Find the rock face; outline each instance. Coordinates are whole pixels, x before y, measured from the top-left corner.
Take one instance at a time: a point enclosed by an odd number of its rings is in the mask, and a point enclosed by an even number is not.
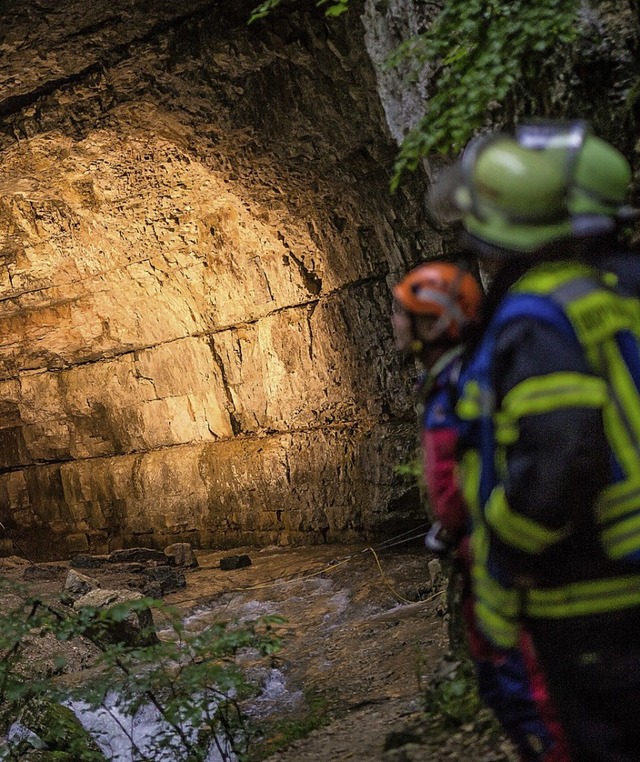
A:
[[[416,2],[412,0],[365,0],[363,19],[367,49],[374,66],[377,78],[377,87],[390,131],[399,146],[408,129],[415,128],[424,115],[429,95],[428,87],[434,68],[429,63],[413,62],[409,56],[392,67],[387,64],[389,57],[396,52],[401,44],[427,30],[435,16],[434,4]]]
[[[421,177],[417,174],[393,197],[387,190],[396,147],[385,125],[358,11],[330,23],[315,9],[288,11],[247,27],[251,2],[80,0],[15,0],[0,19],[0,519],[10,536],[39,558],[106,552],[133,545],[159,547],[186,540],[199,547],[344,540],[394,524],[410,515],[411,501],[392,470],[414,447],[409,368],[401,368],[391,341],[389,283],[409,265],[438,253],[442,244],[421,217]]]

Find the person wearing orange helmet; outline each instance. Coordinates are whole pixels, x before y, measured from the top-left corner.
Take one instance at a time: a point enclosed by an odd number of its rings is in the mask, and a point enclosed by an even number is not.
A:
[[[426,371],[419,382],[417,392],[423,420],[421,439],[425,480],[429,501],[437,519],[427,536],[427,547],[436,552],[443,551],[449,540],[463,535],[466,529],[467,520],[463,502],[454,478],[456,432],[452,417],[447,414],[447,400],[441,399],[449,385],[450,380],[459,370],[463,346],[461,338],[466,326],[478,320],[482,301],[482,293],[473,275],[452,263],[434,262],[421,265],[409,272],[392,290],[397,307],[392,319],[398,350],[411,352],[421,363]]]
[[[479,321],[483,298],[480,286],[469,272],[453,263],[429,262],[412,269],[392,290],[395,301],[395,310],[392,320],[398,350],[410,352],[424,366],[425,372],[418,385],[424,477],[430,506],[436,519],[425,537],[426,548],[440,557],[453,552],[462,575],[462,612],[469,651],[475,667],[481,700],[493,711],[506,733],[517,747],[521,762],[569,762],[563,734],[549,701],[544,680],[536,662],[529,638],[524,632],[518,649],[505,650],[494,647],[481,632],[475,620],[471,578],[471,557],[469,547],[470,517],[456,476],[459,421],[454,411],[458,378],[462,368],[465,331]]]

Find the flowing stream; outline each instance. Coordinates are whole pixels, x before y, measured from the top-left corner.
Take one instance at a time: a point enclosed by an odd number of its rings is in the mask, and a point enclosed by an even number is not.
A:
[[[171,729],[152,705],[146,705],[140,708],[133,717],[123,712],[118,705],[118,696],[114,693],[109,693],[103,707],[94,710],[82,702],[70,702],[69,706],[74,712],[85,728],[97,742],[105,756],[111,762],[136,762],[140,760],[148,760],[154,762],[177,762],[185,757],[180,748],[169,748],[163,751],[159,751],[157,741],[160,734],[169,733]],[[206,758],[206,762],[233,762],[236,758],[232,751],[226,744],[222,755],[213,743]],[[191,742],[196,742],[196,730],[188,726],[183,726],[183,730]]]

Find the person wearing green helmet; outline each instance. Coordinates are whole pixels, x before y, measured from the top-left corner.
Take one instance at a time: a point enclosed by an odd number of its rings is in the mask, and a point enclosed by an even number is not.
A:
[[[562,172],[549,157],[523,147],[513,139],[504,135],[496,134],[474,140],[464,153],[461,162],[462,183],[454,190],[454,201],[462,212],[465,230],[474,238],[478,249],[499,256],[503,251],[534,252],[549,242],[571,234],[571,224],[565,208],[566,180]],[[536,177],[535,185],[530,182],[531,175]]]
[[[464,493],[474,517],[472,539],[477,622],[496,647],[513,648],[523,622],[532,637],[575,760],[628,762],[640,760],[640,641],[640,468],[640,301],[615,287],[617,278],[605,268],[594,267],[587,242],[615,231],[619,196],[611,191],[623,175],[610,167],[599,176],[588,165],[606,150],[599,142],[575,138],[576,154],[546,146],[543,151],[503,134],[473,140],[448,179],[447,202],[461,214],[464,246],[493,270],[480,327],[461,372],[456,411],[463,424],[460,467]]]

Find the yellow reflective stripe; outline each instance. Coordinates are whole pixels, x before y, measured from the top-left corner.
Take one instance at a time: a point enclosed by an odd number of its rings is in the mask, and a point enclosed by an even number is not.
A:
[[[612,526],[601,530],[601,539],[606,552],[609,557],[615,560],[619,560],[633,553],[640,551],[640,514],[636,514],[618,522]]]
[[[626,475],[637,473],[640,467],[640,396],[614,339],[586,347],[589,363],[608,381],[609,392],[607,404],[603,408],[603,420],[606,437]]]
[[[519,428],[517,422],[511,420],[510,416],[501,411],[496,413],[494,420],[494,427],[495,439],[497,443],[506,447],[517,442],[519,435]]]
[[[497,614],[488,606],[482,601],[477,599],[474,606],[477,622],[484,635],[496,646],[502,648],[512,648],[517,646],[519,642],[520,628],[519,624],[505,619]]]
[[[472,518],[474,524],[480,523],[481,519],[479,501],[479,491],[481,468],[481,458],[480,453],[476,450],[469,450],[463,454],[458,467],[460,482],[464,499]]]
[[[638,306],[635,301],[601,288],[565,305],[565,310],[582,344],[595,344],[606,339],[619,331],[632,327],[638,320]]]
[[[638,470],[638,454],[634,446],[632,441],[620,419],[620,414],[614,402],[611,399],[603,409],[603,421],[606,438],[626,475],[632,474]]]
[[[593,269],[566,259],[565,261],[549,262],[542,263],[538,266],[533,268],[523,275],[511,290],[515,292],[528,292],[540,294],[547,294],[562,285],[576,278],[593,275]]]
[[[508,619],[515,619],[519,613],[519,596],[513,588],[506,588],[501,585],[489,574],[487,565],[489,546],[488,534],[485,525],[474,526],[471,541],[471,550],[473,562],[472,567],[472,578],[476,597],[486,601],[491,601],[491,609],[500,611],[503,616]]]
[[[576,299],[565,306],[566,313],[569,318],[580,341],[584,345],[596,344],[609,338],[620,330],[631,329],[637,324],[640,317],[640,306],[637,301],[601,288],[589,294]]]
[[[490,416],[493,412],[495,406],[494,401],[494,394],[492,390],[482,388],[477,381],[471,380],[465,384],[455,409],[456,413],[461,419],[468,420],[474,420],[484,415]]]
[[[535,589],[528,591],[525,608],[528,616],[540,618],[562,618],[594,614],[640,606],[640,575],[629,576],[573,583],[561,588],[547,589]]]
[[[519,596],[515,590],[504,588],[488,574],[487,561],[489,544],[487,531],[483,524],[474,525],[471,539],[472,567],[472,578],[475,602],[474,606],[478,625],[489,640],[497,646],[507,648],[516,646],[519,640]]]
[[[487,523],[504,543],[528,554],[537,554],[542,552],[552,545],[557,543],[566,537],[570,531],[568,527],[560,529],[551,529],[513,511],[509,505],[501,485],[493,490],[485,507],[485,518]]]
[[[502,401],[501,422],[509,418],[514,422],[524,415],[541,414],[567,407],[602,407],[607,400],[608,394],[607,384],[602,378],[573,372],[558,372],[542,376],[531,377],[522,382],[509,391]]]
[[[625,422],[631,438],[635,444],[634,450],[638,449],[637,445],[640,441],[640,398],[634,381],[615,341],[609,341],[602,346],[602,351],[609,366],[609,381],[617,398],[620,402],[625,420],[620,422],[622,426]]]
[[[519,597],[517,593],[514,589],[507,589],[485,574],[481,574],[479,569],[475,568],[473,576],[474,588],[476,599],[485,601],[493,611],[498,612],[499,610],[501,616],[506,619],[515,619],[518,617],[520,608]]]
[[[458,417],[463,420],[474,420],[480,417],[480,406],[478,401],[467,398],[462,398],[456,403],[455,411]]]
[[[635,478],[616,483],[604,489],[599,496],[596,507],[597,518],[600,523],[607,523],[628,513],[640,508],[640,476]]]
[[[640,518],[637,513],[636,515],[631,515],[619,521],[612,525],[602,529],[602,535],[611,538],[611,541],[624,540],[630,531],[634,531],[633,529],[634,525],[640,528]]]

